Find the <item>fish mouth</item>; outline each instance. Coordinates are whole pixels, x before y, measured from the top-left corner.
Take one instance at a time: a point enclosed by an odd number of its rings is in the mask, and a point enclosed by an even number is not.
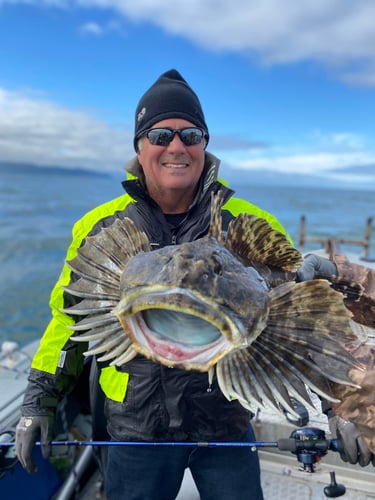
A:
[[[119,319],[124,329],[131,339],[134,349],[148,358],[161,363],[170,367],[207,371],[223,357],[244,342],[245,337],[243,323],[223,305],[190,290],[179,288],[169,288],[150,286],[133,291],[123,297],[113,312]]]

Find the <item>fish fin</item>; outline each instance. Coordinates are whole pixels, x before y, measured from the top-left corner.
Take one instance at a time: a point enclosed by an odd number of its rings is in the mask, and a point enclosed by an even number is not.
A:
[[[152,251],[147,236],[136,228],[135,224],[128,218],[118,219],[110,226],[102,229],[98,234],[87,237],[83,246],[77,250],[77,256],[73,259],[67,261],[66,264],[80,277],[90,282],[94,283],[93,290],[98,284],[105,288],[117,287],[123,270],[130,258],[142,252]],[[69,292],[69,287],[64,288]]]
[[[85,331],[98,328],[105,328],[106,326],[118,323],[120,325],[117,317],[111,312],[104,311],[98,314],[88,315],[81,320],[72,325],[69,326],[69,329],[73,330],[76,332]]]
[[[96,329],[78,336],[70,337],[76,341],[89,341],[95,343],[83,354],[86,356],[100,356],[97,361],[111,361],[111,365],[121,364],[118,359],[124,358],[125,353],[128,357],[130,348],[133,351],[130,339],[119,324],[114,324],[103,329],[99,328]]]
[[[268,376],[247,350],[240,350],[228,355],[218,362],[217,369],[219,385],[223,392],[243,401],[247,401],[251,405],[262,406],[269,401],[271,406],[277,406],[277,400],[269,386],[264,381],[264,375],[267,379]]]
[[[224,240],[222,232],[222,225],[221,208],[224,202],[224,194],[223,190],[219,190],[216,194],[212,192],[211,195],[211,218],[208,236],[216,239],[219,244],[224,244]]]
[[[128,218],[118,219],[110,226],[102,229],[95,235],[87,237],[83,246],[77,250],[77,254],[74,259],[67,261],[67,265],[79,276],[78,280],[63,288],[66,294],[83,299],[71,307],[60,309],[67,314],[86,317],[69,327],[75,332],[71,338],[75,341],[99,341],[95,346],[85,353],[86,356],[102,354],[102,359],[118,361],[129,350],[130,340],[122,328],[118,319],[112,312],[120,299],[120,279],[123,271],[130,258],[140,253],[151,251],[151,247],[146,234],[138,230],[133,222]]]
[[[110,285],[102,285],[98,283],[94,286],[92,281],[87,281],[84,279],[79,279],[78,281],[70,283],[69,286],[62,286],[62,289],[70,295],[84,299],[94,299],[98,301],[103,300],[108,300],[119,301],[119,283],[117,282]]]
[[[252,344],[246,348],[229,354],[219,362],[217,368],[219,384],[222,391],[245,401],[249,404],[260,404],[273,407],[280,411],[280,406],[295,414],[289,397],[293,397],[311,409],[313,405],[305,387],[334,403],[338,401],[331,389],[331,382],[353,387],[359,387],[350,377],[350,370],[354,367],[360,368],[360,363],[345,349],[345,345],[355,338],[350,321],[350,313],[344,305],[341,294],[333,290],[325,280],[313,280],[307,282],[297,283],[291,282],[283,284],[270,291],[270,310],[266,327]]]
[[[98,361],[107,361],[112,360],[112,364],[119,365],[119,360],[124,358],[125,352],[127,356],[131,347],[131,342],[129,337],[122,327],[117,318],[112,311],[108,312],[104,310],[102,313],[87,316],[75,324],[68,327],[76,333],[70,337],[72,341],[81,342],[92,342],[96,343],[83,354],[86,356],[96,356],[101,355]]]
[[[93,328],[83,333],[77,331],[77,335],[70,336],[71,340],[79,342],[94,342],[102,340],[104,338],[108,337],[114,333],[118,334],[121,329],[117,323],[108,323],[104,328],[101,326],[97,328]]]
[[[136,356],[138,355],[138,352],[134,350],[132,346],[129,346],[127,349],[123,350],[123,354],[118,354],[116,358],[110,363],[110,366],[121,366],[121,365],[130,361]],[[101,357],[98,361],[102,359]]]
[[[84,315],[84,316],[96,314],[103,312],[110,312],[117,304],[117,302],[112,300],[98,300],[84,299],[79,303],[67,308],[62,308],[61,311],[70,315],[76,315],[80,316]]]
[[[346,344],[354,341],[356,337],[352,330],[350,318],[351,314],[345,306],[342,295],[331,288],[329,282],[324,280],[312,280],[305,282],[297,283],[291,282],[280,285],[270,291],[270,309],[267,326],[261,335],[261,340],[269,342],[284,352],[285,356],[291,357],[304,366],[308,366],[328,379],[337,383],[349,385],[353,383],[348,374],[350,369],[355,366],[359,368],[359,364],[345,347]]]
[[[229,223],[225,244],[226,248],[236,255],[251,262],[254,261],[288,271],[295,269],[303,262],[302,254],[292,246],[287,237],[279,231],[275,230],[266,220],[249,214],[241,214]]]
[[[248,406],[266,409],[273,408],[280,412],[284,409],[298,419],[297,413],[290,398],[293,397],[309,408],[313,412],[317,412],[303,383],[291,373],[284,374],[283,370],[258,349],[255,341],[248,349],[237,351],[220,360],[217,367],[219,385],[222,390],[239,400],[242,405],[245,400]]]
[[[93,346],[89,348],[89,350],[84,354],[87,356],[91,355],[94,356],[102,354],[101,360],[105,360],[112,359],[113,356],[113,352],[117,351],[123,348],[122,343],[121,335],[114,334],[97,343]]]

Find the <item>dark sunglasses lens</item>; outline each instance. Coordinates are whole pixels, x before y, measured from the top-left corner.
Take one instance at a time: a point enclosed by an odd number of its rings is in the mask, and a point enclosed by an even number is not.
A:
[[[179,135],[183,143],[187,146],[189,146],[199,144],[202,140],[203,136],[203,132],[201,129],[195,128],[186,128],[179,131]]]
[[[172,141],[173,135],[174,135],[172,130],[168,129],[159,129],[155,128],[157,129],[152,129],[148,131],[147,136],[151,144],[154,145],[166,146]]]
[[[157,128],[148,130],[146,135],[152,145],[167,146],[172,141],[176,132],[185,146],[189,146],[193,145],[200,144],[204,135],[203,131],[198,128],[187,128],[178,130],[174,130],[166,128]]]

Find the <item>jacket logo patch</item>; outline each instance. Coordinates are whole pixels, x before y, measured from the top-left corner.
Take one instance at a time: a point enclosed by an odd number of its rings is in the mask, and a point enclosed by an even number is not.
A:
[[[58,368],[63,368],[65,362],[66,356],[66,351],[61,351],[60,354],[58,364]]]

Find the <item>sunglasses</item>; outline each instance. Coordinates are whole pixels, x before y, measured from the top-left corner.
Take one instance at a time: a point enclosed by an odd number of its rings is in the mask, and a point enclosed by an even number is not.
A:
[[[188,127],[180,129],[162,128],[152,128],[145,131],[141,136],[146,136],[152,145],[164,146],[168,146],[171,142],[176,134],[177,134],[182,142],[186,146],[190,146],[200,144],[205,136],[204,130],[196,127]]]

